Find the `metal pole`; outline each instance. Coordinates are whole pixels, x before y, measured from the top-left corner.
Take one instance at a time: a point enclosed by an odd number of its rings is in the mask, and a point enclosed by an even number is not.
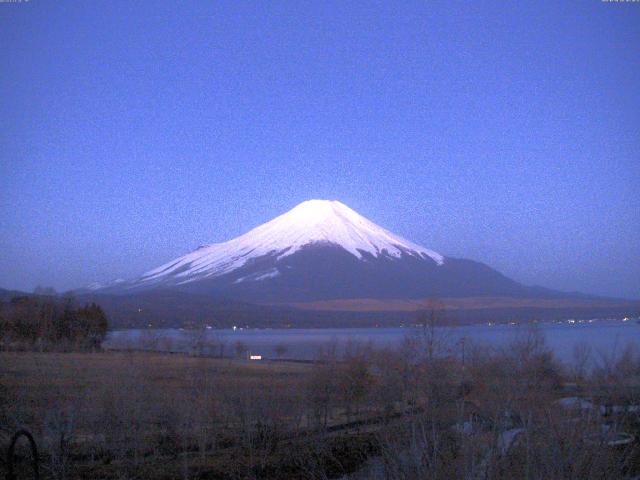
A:
[[[18,440],[21,436],[26,437],[30,445],[32,458],[32,468],[34,476],[33,475],[34,480],[39,480],[39,467],[38,462],[39,460],[36,442],[30,432],[24,429],[16,432],[12,437],[7,456],[7,480],[16,480],[14,471],[15,453],[15,447]]]

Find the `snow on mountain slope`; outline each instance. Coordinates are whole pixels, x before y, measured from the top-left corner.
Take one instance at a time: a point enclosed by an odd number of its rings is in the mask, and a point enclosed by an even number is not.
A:
[[[309,200],[298,205],[288,212],[236,238],[226,242],[202,246],[196,250],[146,273],[139,280],[139,284],[152,283],[160,283],[170,279],[172,283],[182,284],[206,278],[213,278],[230,272],[245,265],[248,261],[267,255],[275,255],[279,259],[291,255],[303,247],[315,244],[333,244],[341,247],[359,259],[366,253],[376,257],[383,255],[398,258],[405,255],[431,259],[441,266],[445,260],[443,256],[395,235],[370,221],[340,202],[324,200]],[[278,275],[278,270],[272,270],[251,280],[258,280],[270,278]]]

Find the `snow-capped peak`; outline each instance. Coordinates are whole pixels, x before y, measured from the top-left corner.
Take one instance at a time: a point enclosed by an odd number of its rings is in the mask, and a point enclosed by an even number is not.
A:
[[[325,200],[309,200],[298,205],[286,213],[236,238],[226,242],[202,246],[190,253],[143,275],[140,281],[157,281],[163,278],[171,277],[180,284],[207,277],[215,277],[232,271],[242,266],[251,259],[269,254],[276,255],[278,259],[291,255],[306,245],[327,243],[339,246],[358,258],[367,253],[377,257],[381,255],[396,257],[411,255],[423,258],[429,257],[440,265],[444,260],[443,256],[400,237],[375,224],[340,202]]]

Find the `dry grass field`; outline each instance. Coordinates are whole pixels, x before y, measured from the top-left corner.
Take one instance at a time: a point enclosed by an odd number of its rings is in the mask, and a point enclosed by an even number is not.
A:
[[[175,464],[178,453],[190,454],[194,451],[211,452],[217,443],[231,444],[238,429],[261,418],[275,418],[271,411],[276,404],[283,413],[277,415],[278,426],[301,425],[301,396],[310,365],[283,362],[265,363],[154,353],[5,353],[0,354],[0,390],[2,405],[0,429],[7,434],[26,424],[33,433],[44,451],[60,450],[59,465],[54,465],[51,477],[70,478],[98,464],[114,466],[113,471],[144,472],[149,456],[158,460],[167,457],[170,464]],[[108,468],[100,468],[100,475],[111,476]]]
[[[73,353],[0,352],[0,448],[4,452],[11,434],[21,427],[32,432],[39,446],[42,479],[303,479],[358,478],[385,479],[460,478],[496,479],[517,478],[631,478],[640,472],[639,432],[640,412],[633,410],[602,414],[600,407],[612,403],[630,407],[639,403],[636,383],[640,373],[640,356],[635,351],[590,374],[560,367],[538,337],[524,339],[502,352],[470,351],[464,364],[438,355],[438,339],[427,336],[413,339],[396,352],[355,349],[342,359],[328,354],[312,364],[285,362],[255,362],[171,354],[128,352]],[[570,395],[582,397],[592,405],[588,410],[559,406],[558,399]],[[28,452],[20,445],[18,469],[27,476]],[[624,433],[631,441],[619,445],[612,441]],[[0,475],[7,466],[0,461]]]
[[[48,353],[41,354],[29,352],[1,352],[0,357],[0,384],[15,394],[37,393],[32,400],[46,404],[59,398],[59,392],[80,398],[104,388],[130,387],[131,381],[144,383],[145,388],[153,388],[159,395],[170,396],[193,387],[194,376],[204,376],[222,383],[232,383],[241,388],[258,388],[267,381],[275,386],[300,382],[310,370],[309,363],[244,361],[203,357],[193,357],[181,354],[170,354],[147,352]]]

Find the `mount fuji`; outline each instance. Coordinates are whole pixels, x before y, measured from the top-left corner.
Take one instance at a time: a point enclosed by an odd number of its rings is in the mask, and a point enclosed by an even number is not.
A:
[[[417,299],[431,297],[476,297],[480,296],[535,297],[553,295],[549,290],[523,286],[485,265],[474,261],[447,257],[403,238],[377,225],[338,201],[308,200],[270,221],[226,242],[202,246],[198,249],[149,271],[131,281],[120,281],[97,289],[103,293],[127,293],[158,289],[168,289],[216,296],[255,303],[288,303],[344,299]]]

